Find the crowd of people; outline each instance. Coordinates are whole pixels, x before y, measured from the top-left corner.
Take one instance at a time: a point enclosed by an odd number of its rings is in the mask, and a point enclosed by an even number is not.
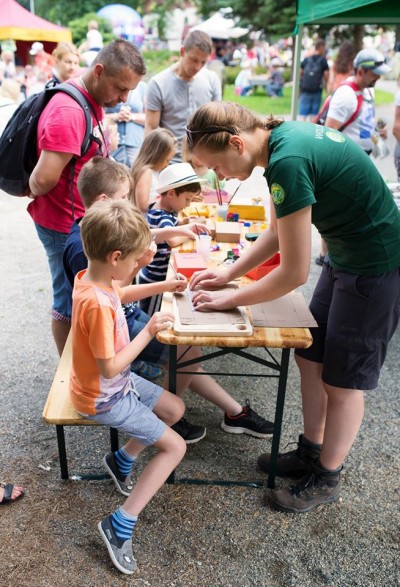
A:
[[[363,418],[364,392],[377,386],[386,351],[400,317],[400,214],[386,185],[370,159],[372,133],[376,125],[371,87],[389,69],[379,51],[363,50],[355,55],[343,44],[331,71],[324,56],[325,42],[315,42],[315,51],[302,61],[300,114],[305,117],[317,115],[324,84],[333,92],[324,126],[257,117],[244,107],[221,100],[221,81],[216,72],[205,68],[214,50],[210,37],[201,31],[190,32],[183,42],[178,62],[145,82],[146,64],[138,48],[121,38],[104,46],[94,25],[80,51],[68,43],[60,43],[50,57],[39,42],[30,49],[44,84],[70,82],[83,94],[90,105],[93,127],[90,148],[81,157],[81,144],[87,128],[81,106],[66,93],[56,93],[40,115],[37,136],[38,160],[23,196],[31,198],[28,209],[48,259],[53,288],[52,333],[60,356],[71,331],[73,344],[70,387],[72,404],[84,417],[125,432],[129,439],[120,450],[104,455],[103,464],[119,492],[128,498],[123,505],[97,524],[114,566],[127,575],[136,570],[131,541],[138,516],[185,454],[186,446],[204,439],[206,428],[186,420],[183,396],[188,389],[222,410],[222,430],[262,438],[272,437],[274,425],[250,407],[249,401],[239,402],[198,365],[183,369],[177,378],[176,395],[167,391],[167,372],[162,386],[153,381],[168,367],[167,348],[155,339],[156,332],[169,328],[174,316],[159,309],[162,293],[184,291],[188,285],[182,275],[167,279],[171,248],[210,230],[198,218],[183,224],[178,213],[200,195],[210,170],[219,181],[229,178],[247,179],[257,165],[264,168],[271,199],[271,222],[248,253],[227,268],[196,273],[189,284],[197,311],[220,310],[272,300],[307,282],[311,257],[311,224],[317,226],[327,250],[321,256],[322,273],[309,306],[319,326],[312,330],[313,346],[296,352],[303,406],[304,427],[296,450],[278,455],[277,475],[302,478],[298,483],[274,492],[272,502],[278,510],[300,513],[339,499],[342,467],[356,437]],[[259,281],[228,294],[214,291],[281,251],[281,265]],[[0,97],[10,117],[18,101],[12,66],[3,60]],[[132,486],[131,472],[140,453],[150,445],[157,451]],[[24,495],[23,487],[1,484],[0,504],[11,503]],[[201,356],[198,346],[178,348],[189,360]],[[395,137],[400,138],[400,93],[396,95]],[[271,454],[262,453],[257,463],[260,469],[268,473]],[[80,68],[82,52],[92,52],[86,68]],[[267,89],[277,96],[277,75]],[[24,72],[25,96],[31,91]],[[388,130],[380,127],[378,135],[384,139]],[[118,139],[111,145],[113,126]],[[256,52],[245,59],[260,59]]]

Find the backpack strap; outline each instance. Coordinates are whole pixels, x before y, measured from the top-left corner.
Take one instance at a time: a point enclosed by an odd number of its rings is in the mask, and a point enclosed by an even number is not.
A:
[[[360,114],[363,103],[363,91],[359,87],[354,81],[344,81],[337,87],[347,86],[351,87],[356,94],[357,100],[357,106],[355,112],[351,116],[338,130],[342,131],[353,122],[358,116]]]

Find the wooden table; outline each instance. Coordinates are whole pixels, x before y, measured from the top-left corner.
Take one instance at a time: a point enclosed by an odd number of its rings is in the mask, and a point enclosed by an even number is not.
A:
[[[190,336],[176,335],[172,329],[161,331],[157,334],[158,340],[163,343],[169,345],[169,390],[176,393],[176,376],[182,368],[229,354],[245,358],[250,361],[249,372],[237,374],[233,373],[208,372],[209,375],[219,375],[278,378],[278,387],[276,403],[271,453],[271,461],[267,484],[270,489],[274,487],[277,458],[279,447],[289,362],[290,348],[308,348],[312,343],[312,338],[308,328],[269,328],[255,327],[252,335],[244,337],[230,336]],[[208,347],[216,347],[216,350],[205,355],[201,358],[188,361],[177,359],[177,345],[182,345]],[[259,481],[237,481],[190,479],[178,479],[179,483],[223,485],[263,486]],[[233,247],[237,248],[237,244],[220,243],[221,250],[211,254],[209,266],[214,266],[226,257],[226,251]],[[259,375],[251,372],[251,361],[266,367],[267,373]],[[265,348],[267,358],[263,358],[251,353],[251,348]],[[171,301],[163,299],[161,311],[171,311]],[[270,349],[280,349],[280,361],[275,358]],[[242,285],[253,281],[244,276],[241,281]],[[174,472],[167,481],[172,483],[176,482]],[[193,243],[186,246],[186,242],[181,248],[193,247]]]

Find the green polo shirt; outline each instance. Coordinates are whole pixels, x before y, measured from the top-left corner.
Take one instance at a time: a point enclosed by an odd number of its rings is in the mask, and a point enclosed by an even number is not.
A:
[[[370,159],[359,146],[338,131],[321,126],[302,122],[285,122],[272,130],[268,144],[269,160],[264,174],[268,184],[278,219],[311,205],[313,223],[327,243],[331,265],[336,269],[356,274],[377,275],[390,271],[400,266],[400,213],[386,184]]]

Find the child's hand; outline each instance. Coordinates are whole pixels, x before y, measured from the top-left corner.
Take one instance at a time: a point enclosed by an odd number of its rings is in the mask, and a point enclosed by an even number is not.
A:
[[[181,274],[178,273],[176,279],[172,279],[166,280],[165,284],[166,284],[168,289],[165,291],[172,292],[182,292],[186,290],[188,283],[186,277]]]
[[[199,234],[210,234],[210,230],[204,223],[198,222],[192,222],[188,225],[192,230],[192,231],[198,235]]]
[[[165,312],[155,312],[149,321],[144,328],[148,329],[153,338],[156,334],[158,332],[172,327],[174,322],[174,317],[172,314]]]
[[[192,202],[204,202],[204,197],[201,193],[199,194],[194,194],[191,199]]]
[[[149,248],[144,254],[138,261],[138,265],[136,271],[139,269],[148,265],[151,263],[157,250],[157,247],[153,240]]]

